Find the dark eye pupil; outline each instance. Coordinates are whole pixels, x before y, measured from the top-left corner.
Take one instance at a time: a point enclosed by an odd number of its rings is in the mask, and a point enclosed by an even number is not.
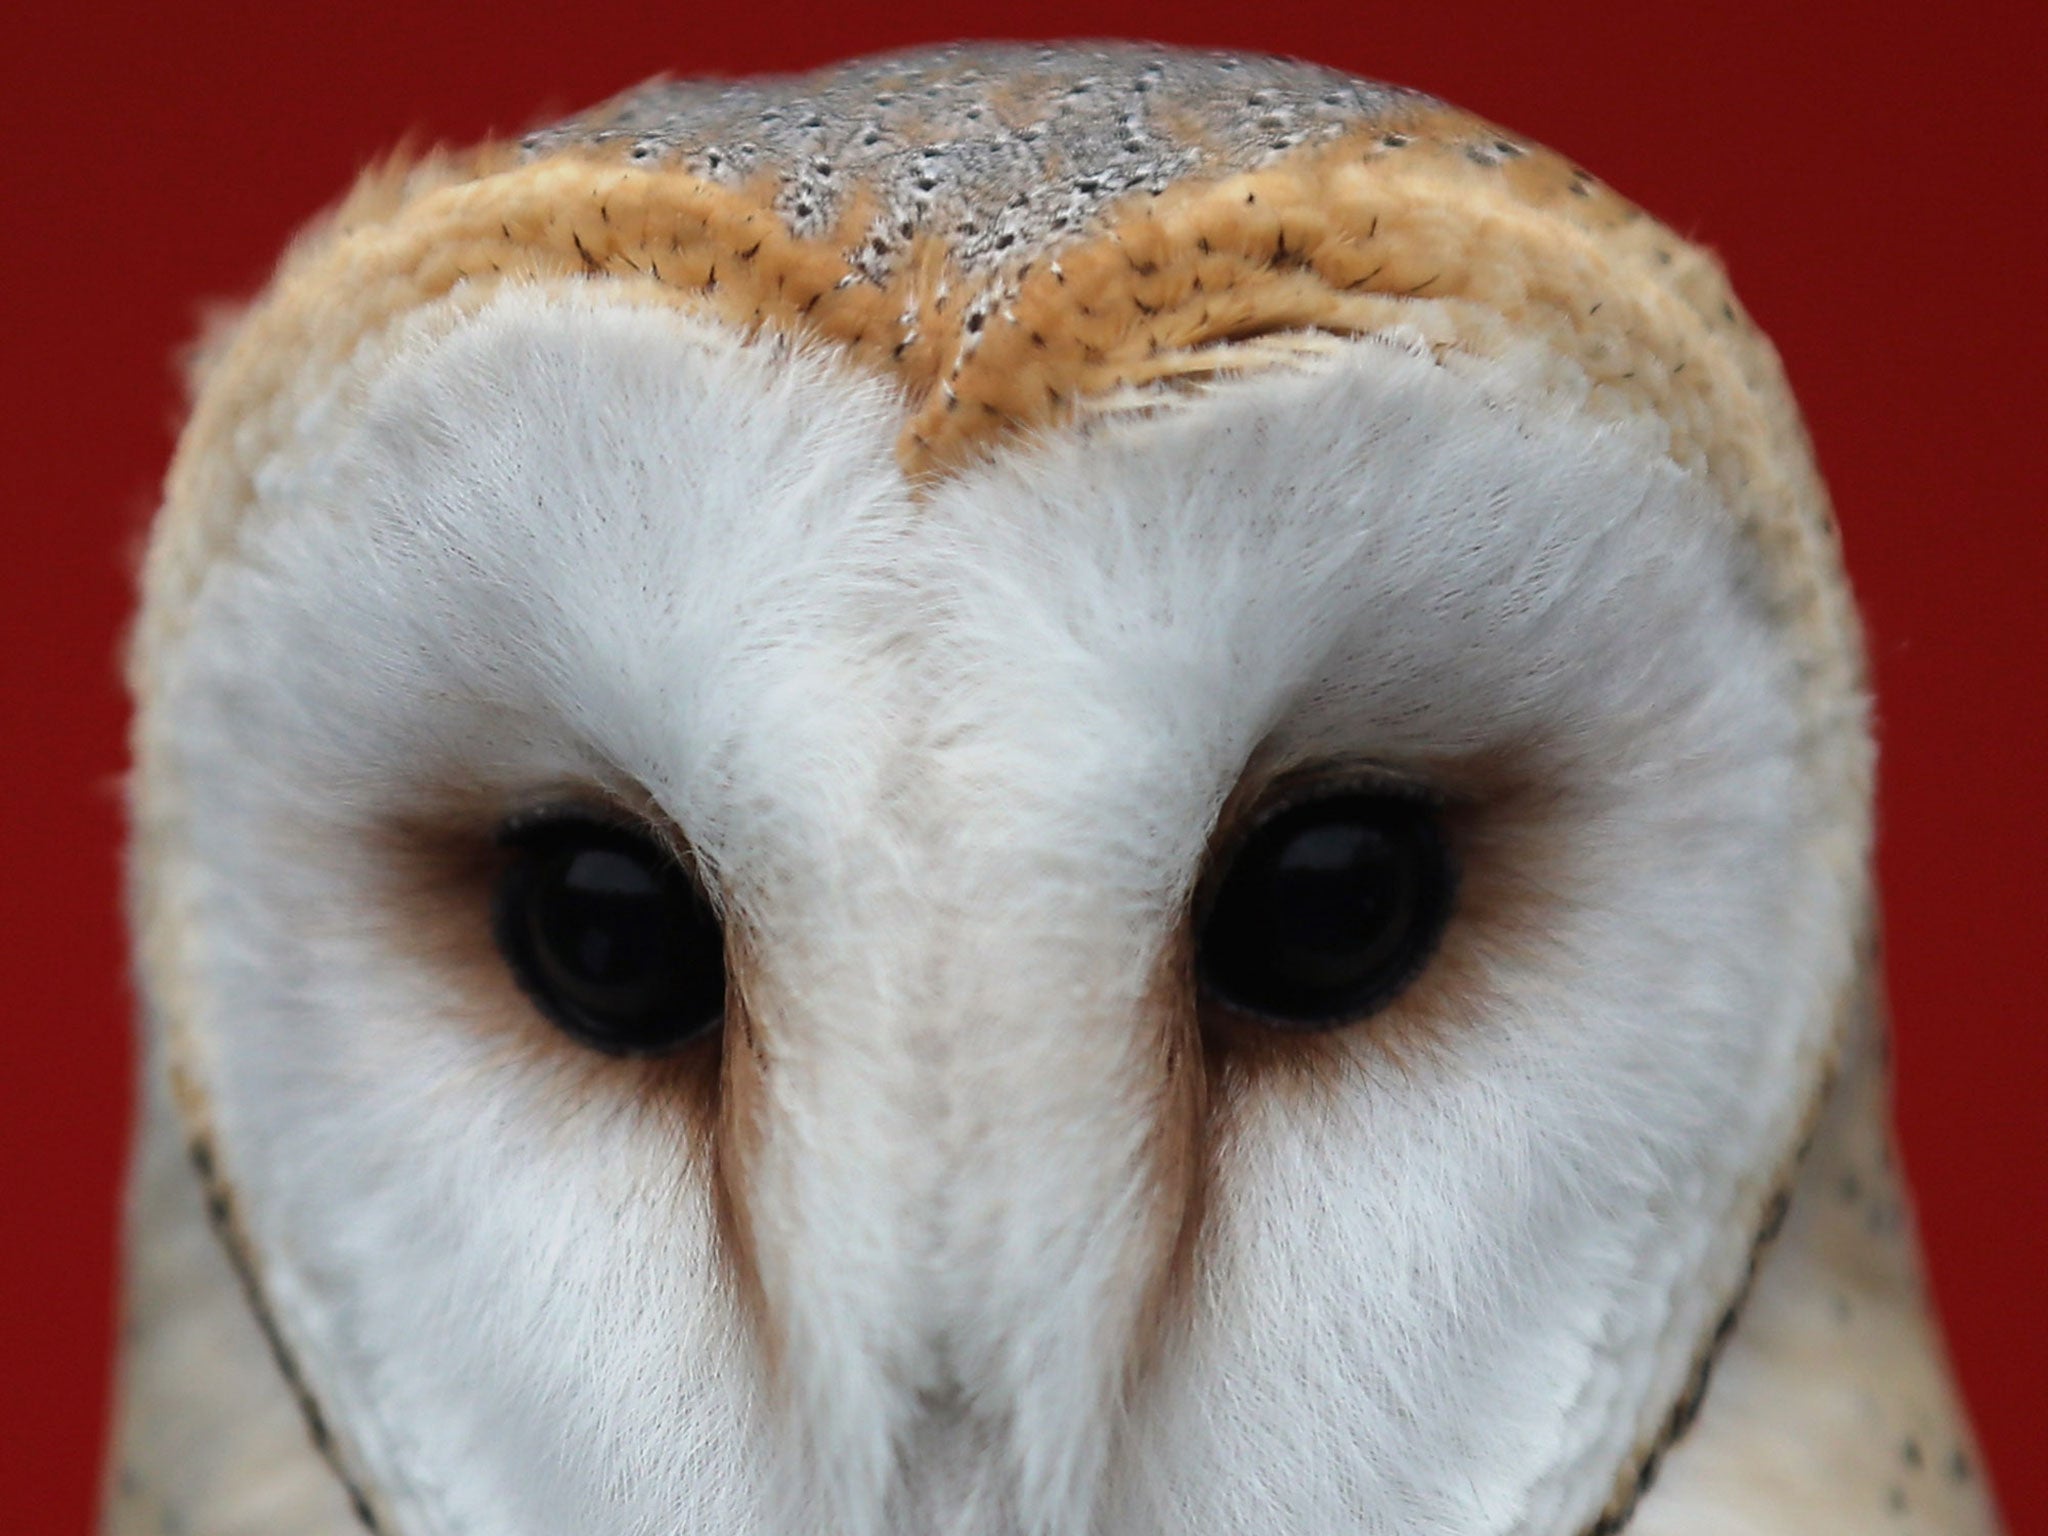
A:
[[[715,915],[690,875],[647,835],[592,819],[564,815],[507,835],[513,852],[497,891],[496,924],[499,943],[522,986],[556,1025],[588,1044],[616,1054],[659,1054],[713,1029],[723,1013],[725,983],[722,935]]]
[[[1449,910],[1453,881],[1449,855],[1434,807],[1405,795],[1353,793],[1290,807],[1258,826],[1238,849],[1216,891],[1199,935],[1198,970],[1203,984],[1224,1002],[1283,1028],[1328,1028],[1362,1017],[1389,1002],[1417,974],[1434,949]]]

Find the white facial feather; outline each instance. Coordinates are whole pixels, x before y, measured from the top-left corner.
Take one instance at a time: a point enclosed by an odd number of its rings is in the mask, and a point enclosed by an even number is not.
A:
[[[933,514],[961,532],[937,560],[963,589],[943,736],[988,738],[1006,750],[996,844],[1088,849],[1094,857],[1045,908],[1070,960],[1138,914],[1139,931],[1163,935],[1188,892],[1215,809],[1246,765],[1356,759],[1421,776],[1459,760],[1515,759],[1536,784],[1531,804],[1493,807],[1494,857],[1523,862],[1535,931],[1472,933],[1478,977],[1405,1060],[1361,1030],[1344,1090],[1313,1101],[1254,1096],[1218,1176],[1212,1268],[1191,1328],[1133,1414],[1104,1530],[1547,1529],[1649,1429],[1747,1259],[1748,1233],[1736,1222],[1756,1146],[1784,1145],[1804,1102],[1799,1061],[1848,962],[1849,898],[1810,847],[1817,817],[1798,774],[1789,664],[1764,625],[1747,563],[1709,495],[1663,460],[1654,428],[1585,429],[1566,401],[1532,402],[1509,371],[1449,369],[1384,343],[1358,346],[1338,365],[1226,385],[1180,410],[967,476],[937,498]],[[987,1161],[1032,1179],[1036,1128],[1059,1116],[1078,1028],[1128,1033],[1128,1012],[1112,1007],[1045,1029],[992,1030],[969,1101],[1014,1107],[1030,1083],[1047,1095]],[[972,1336],[1100,1318],[1119,1292],[1110,1274],[1089,1305],[1061,1309],[1039,1287],[1070,1272],[1057,1262],[975,1277],[987,1308]],[[1018,1249],[1054,1251],[1072,1216],[1021,1187],[990,1206],[1009,1227],[1041,1212],[1045,1229]],[[1057,1382],[1038,1362],[1089,1358],[1071,1335],[1007,1383],[1020,1405]],[[1100,1442],[1100,1422],[1067,1402],[1042,1417]],[[1111,1149],[1081,1142],[1071,1168],[1115,1166]],[[1110,950],[1104,977],[1139,969]]]
[[[308,1382],[407,1533],[752,1531],[1544,1533],[1604,1498],[1614,1466],[1654,1430],[1747,1264],[1761,1147],[1791,1146],[1849,954],[1854,894],[1818,851],[1787,656],[1726,512],[1645,419],[1590,426],[1545,373],[1372,340],[1013,449],[916,498],[891,455],[892,390],[827,358],[568,286],[427,309],[341,374],[258,478],[261,517],[205,588],[166,682],[172,751],[190,799],[181,865],[211,1032],[198,1053],[265,1285]],[[1321,1097],[1253,1084],[1218,1150],[1187,1303],[1145,1344],[1156,1185],[1147,1015],[1225,800],[1243,780],[1337,762],[1476,797],[1470,889],[1512,896],[1519,919],[1460,911],[1439,964],[1458,970],[1397,1048],[1370,1026],[1342,1038]],[[409,929],[391,832],[478,805],[499,816],[583,788],[601,789],[680,827],[750,956],[747,1007],[770,1056],[746,1198],[759,1316],[732,1284],[707,1155],[661,1100],[579,1072],[536,1017],[505,1023]]]

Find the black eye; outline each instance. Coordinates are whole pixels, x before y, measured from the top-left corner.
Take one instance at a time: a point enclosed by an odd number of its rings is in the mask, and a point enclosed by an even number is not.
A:
[[[649,836],[595,819],[563,814],[509,830],[503,837],[512,854],[496,888],[495,924],[498,943],[523,988],[558,1026],[585,1044],[619,1055],[652,1055],[672,1050],[718,1026],[725,1002],[724,942],[717,918],[693,878]]]
[[[1332,1028],[1365,1016],[1392,1000],[1419,972],[1435,948],[1449,913],[1455,881],[1450,853],[1436,808],[1421,800],[1400,794],[1354,792],[1291,805],[1255,827],[1236,850],[1210,902],[1198,936],[1197,965],[1200,981],[1218,999],[1275,1027],[1302,1030]]]

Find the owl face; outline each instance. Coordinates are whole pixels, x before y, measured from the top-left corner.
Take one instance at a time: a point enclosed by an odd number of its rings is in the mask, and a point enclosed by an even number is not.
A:
[[[1174,352],[1099,337],[1100,285],[1065,303],[1097,247],[1050,243],[1031,273],[924,289],[889,346],[945,345],[930,376],[884,368],[835,321],[745,324],[726,309],[743,240],[704,253],[677,239],[674,263],[727,261],[725,283],[681,303],[647,279],[539,271],[412,294],[371,323],[252,319],[209,383],[172,498],[193,510],[160,547],[144,636],[139,888],[152,1007],[223,1230],[281,1353],[367,1515],[394,1532],[1580,1530],[1622,1506],[1692,1410],[1806,1126],[1852,972],[1862,896],[1862,726],[1822,574],[1785,568],[1805,467],[1754,445],[1778,399],[1689,331],[1728,398],[1635,394],[1503,307],[1375,291],[1372,324],[1301,323],[1303,293],[1275,290]],[[1033,381],[1005,363],[1079,336],[1102,369],[1055,409],[983,409]],[[544,246],[482,206],[490,175],[417,193]],[[1348,261],[1364,226],[1329,216],[1314,252]],[[544,153],[512,178],[618,175]],[[880,255],[830,293],[912,281]],[[358,237],[358,264],[404,241],[403,214]],[[620,156],[669,153],[628,109]],[[1427,189],[1388,183],[1384,239]]]

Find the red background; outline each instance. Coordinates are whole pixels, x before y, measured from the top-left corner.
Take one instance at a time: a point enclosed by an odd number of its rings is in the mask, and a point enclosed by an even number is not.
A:
[[[8,1177],[0,1293],[0,1419],[11,1532],[86,1529],[108,1397],[116,1203],[129,1091],[128,1010],[116,880],[123,708],[113,660],[129,597],[129,566],[170,445],[178,397],[169,361],[208,298],[248,294],[289,232],[401,134],[467,139],[589,102],[650,73],[766,70],[951,35],[1124,35],[1297,53],[1433,91],[1558,147],[1726,256],[1745,300],[1784,352],[1833,487],[1873,637],[1884,756],[1881,851],[1904,1141],[1939,1302],[2012,1530],[2048,1534],[2047,1329],[2041,1319],[2048,1148],[2036,1102],[2048,1084],[2048,1023],[2038,1005],[2044,903],[2048,528],[2033,450],[2041,433],[2044,42],[2038,7],[1541,6],[1510,0],[1456,4],[1053,4],[996,18],[930,3],[717,8],[670,4],[324,5],[97,9],[57,2],[6,23],[4,90],[7,496],[0,504],[4,695],[6,1025],[0,1029],[0,1147]]]

